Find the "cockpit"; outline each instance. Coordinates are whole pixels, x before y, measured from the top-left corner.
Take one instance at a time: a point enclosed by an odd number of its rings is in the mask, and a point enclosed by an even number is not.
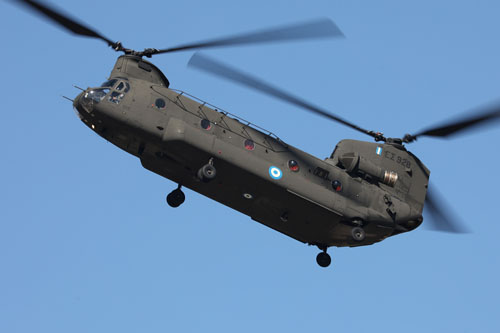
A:
[[[99,103],[104,100],[108,101],[115,104],[119,104],[123,100],[125,96],[130,90],[130,85],[126,79],[110,79],[102,84],[100,88],[93,88],[86,91],[83,96],[81,102],[82,106],[86,111],[90,113],[95,105]]]

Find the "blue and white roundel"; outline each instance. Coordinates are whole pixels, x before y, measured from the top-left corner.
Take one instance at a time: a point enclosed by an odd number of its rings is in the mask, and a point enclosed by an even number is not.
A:
[[[282,178],[282,172],[279,168],[275,166],[271,166],[269,169],[269,174],[271,177],[272,178],[277,180]]]

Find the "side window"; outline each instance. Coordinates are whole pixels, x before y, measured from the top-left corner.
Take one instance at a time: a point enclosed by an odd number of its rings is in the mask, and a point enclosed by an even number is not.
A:
[[[116,91],[113,91],[110,96],[109,99],[112,103],[119,104],[123,98],[124,96],[124,94]]]
[[[155,98],[154,106],[159,109],[161,109],[165,108],[166,104],[165,100],[161,98],[157,98],[156,100]]]
[[[201,120],[200,124],[202,128],[208,131],[209,130],[212,128],[211,122],[207,119],[206,120],[205,118]]]
[[[119,83],[115,89],[115,90],[119,91],[123,91],[125,93],[129,92],[130,86],[128,82],[123,82],[123,81]]]
[[[110,93],[109,101],[113,103],[118,104],[121,102],[125,95],[130,89],[130,86],[128,82],[124,81],[119,81],[117,85],[115,87],[111,94]],[[111,87],[115,85],[116,81],[118,81],[119,80],[114,79],[104,83],[110,85]]]

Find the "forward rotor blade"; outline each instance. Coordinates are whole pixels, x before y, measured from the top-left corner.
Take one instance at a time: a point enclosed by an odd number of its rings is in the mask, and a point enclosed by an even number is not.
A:
[[[474,127],[482,126],[490,124],[495,121],[500,120],[500,105],[496,105],[485,110],[479,112],[475,111],[475,115],[466,117],[460,120],[448,123],[441,126],[430,128],[419,133],[415,135],[407,135],[404,140],[407,142],[412,142],[417,138],[421,136],[440,137],[445,137],[454,135],[462,131],[468,130]],[[410,139],[408,141],[405,139]]]
[[[116,44],[96,31],[82,24],[71,18],[67,15],[62,14],[61,12],[46,4],[42,4],[41,2],[29,0],[10,0],[26,6],[37,13],[47,18],[63,27],[72,32],[78,35],[94,38],[100,39],[106,42],[110,46],[114,46]]]
[[[150,54],[158,54],[185,50],[216,47],[249,44],[275,42],[282,41],[334,37],[345,37],[340,29],[330,19],[320,19],[318,20],[264,30],[216,39],[201,41],[189,44],[180,45],[175,47],[159,50],[155,50]]]
[[[451,212],[452,212],[445,203],[444,199],[442,199],[434,188],[433,189],[429,188],[427,194],[425,201],[425,212],[428,213],[429,221],[430,223],[428,225],[431,229],[439,231],[454,233],[467,233],[468,231],[463,225],[458,218],[454,216]],[[445,213],[446,210],[448,214]]]
[[[262,81],[249,75],[215,61],[196,52],[191,58],[188,64],[188,66],[194,67],[210,73],[246,86],[272,96],[289,103],[300,107],[308,111],[337,122],[369,135],[375,137],[375,133],[359,127],[346,121],[339,117],[308,103],[305,101],[289,94]]]

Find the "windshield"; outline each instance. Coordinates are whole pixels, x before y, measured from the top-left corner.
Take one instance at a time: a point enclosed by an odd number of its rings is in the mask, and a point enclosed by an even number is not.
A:
[[[104,98],[110,90],[111,89],[105,88],[101,89],[94,89],[87,92],[83,97],[91,100],[97,103],[103,100]]]
[[[92,112],[93,106],[103,100],[110,90],[109,88],[96,88],[98,89],[94,89],[87,91],[86,91],[81,100],[81,104],[84,109],[88,112]]]
[[[117,81],[117,79],[112,79],[107,81],[106,81],[100,86],[105,87],[113,87]]]

